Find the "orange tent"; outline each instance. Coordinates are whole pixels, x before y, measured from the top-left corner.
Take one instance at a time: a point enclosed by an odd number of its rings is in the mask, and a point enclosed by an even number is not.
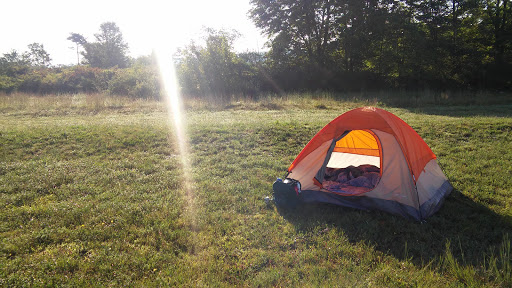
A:
[[[274,183],[276,201],[280,190],[285,189],[292,183],[300,183],[300,200],[307,202],[325,202],[363,209],[378,209],[419,220],[427,218],[439,209],[444,199],[453,189],[437,163],[435,155],[424,141],[409,125],[393,114],[381,109],[372,107],[363,107],[346,112],[329,123],[311,139],[289,167],[287,181]]]

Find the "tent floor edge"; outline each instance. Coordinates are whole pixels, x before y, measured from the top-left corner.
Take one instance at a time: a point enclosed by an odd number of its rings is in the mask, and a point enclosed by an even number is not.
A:
[[[446,198],[450,195],[454,188],[449,181],[446,181],[436,192],[433,197],[420,205],[420,209],[423,220],[427,219],[438,211],[442,206]]]

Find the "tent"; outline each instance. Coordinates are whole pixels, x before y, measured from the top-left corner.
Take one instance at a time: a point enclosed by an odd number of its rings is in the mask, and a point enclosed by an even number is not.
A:
[[[329,123],[311,139],[289,167],[286,179],[276,181],[273,186],[276,203],[282,203],[287,201],[322,202],[368,210],[376,209],[421,221],[435,213],[441,206],[445,197],[454,189],[440,168],[432,151],[420,136],[405,122],[393,114],[382,109],[371,107],[363,107],[346,112]],[[286,198],[282,196],[288,193]]]

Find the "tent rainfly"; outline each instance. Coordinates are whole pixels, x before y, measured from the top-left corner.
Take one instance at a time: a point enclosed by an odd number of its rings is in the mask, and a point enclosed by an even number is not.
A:
[[[364,210],[375,209],[410,218],[420,221],[427,218],[438,211],[444,200],[453,188],[437,163],[435,155],[422,138],[405,122],[393,114],[382,109],[371,107],[363,107],[346,112],[329,123],[311,139],[289,167],[287,178],[283,181],[279,180],[274,183],[274,196],[277,204],[287,205],[294,201],[330,203]]]

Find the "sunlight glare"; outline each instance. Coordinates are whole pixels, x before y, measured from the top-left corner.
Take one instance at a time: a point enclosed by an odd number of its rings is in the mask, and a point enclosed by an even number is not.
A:
[[[196,229],[194,197],[193,192],[193,186],[191,174],[191,168],[189,160],[188,145],[185,129],[186,124],[184,120],[183,105],[179,92],[175,69],[171,54],[172,49],[161,49],[154,51],[160,71],[162,82],[163,93],[168,115],[168,122],[174,126],[175,137],[178,148],[179,157],[182,167],[182,178],[185,191],[187,215],[192,230]]]
[[[175,69],[171,57],[166,57],[163,51],[156,50],[155,52],[160,70],[161,77],[163,84],[164,94],[166,106],[168,112],[169,120],[174,124],[180,152],[186,151],[186,146],[182,115],[182,104],[178,89]]]

